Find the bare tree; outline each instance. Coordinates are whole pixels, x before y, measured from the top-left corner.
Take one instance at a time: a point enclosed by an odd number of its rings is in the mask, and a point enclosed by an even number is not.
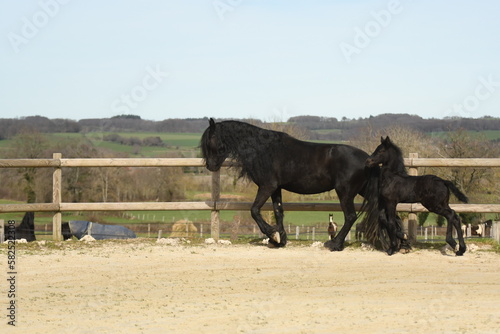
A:
[[[306,129],[294,123],[283,122],[276,120],[272,122],[266,123],[258,123],[252,120],[249,123],[266,129],[275,131],[284,132],[298,139],[302,140],[306,140],[310,138],[309,130]]]
[[[431,137],[421,132],[405,126],[394,125],[384,128],[375,130],[370,127],[368,127],[358,132],[357,135],[350,139],[351,144],[371,154],[376,147],[380,144],[380,138],[388,136],[401,148],[405,157],[409,157],[409,153],[418,153],[420,157],[435,157],[439,155],[439,140]]]
[[[47,141],[45,137],[38,132],[26,129],[13,138],[13,150],[11,150],[9,156],[12,158],[20,158],[35,159],[44,157],[46,146],[47,148]],[[37,168],[22,168],[18,170],[21,176],[23,185],[23,189],[26,196],[26,201],[29,203],[34,203],[37,199],[36,189],[37,175]]]
[[[500,154],[500,144],[489,141],[482,135],[472,136],[468,131],[461,129],[454,132],[450,132],[442,143],[441,147],[445,157],[452,158],[497,158]],[[495,182],[495,170],[490,168],[468,167],[470,168],[451,168],[449,178],[463,190],[468,196],[473,198],[476,202],[484,201],[496,189]]]

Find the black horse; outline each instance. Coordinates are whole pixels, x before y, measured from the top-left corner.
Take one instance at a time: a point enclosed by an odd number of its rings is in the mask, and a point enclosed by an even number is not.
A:
[[[378,198],[376,173],[364,164],[369,155],[361,150],[347,145],[321,144],[301,141],[281,132],[266,130],[243,122],[231,121],[216,122],[210,118],[209,125],[202,136],[200,146],[207,170],[218,171],[227,157],[236,162],[233,166],[241,169],[240,176],[250,178],[258,187],[257,195],[251,209],[251,215],[258,225],[263,234],[269,237],[270,243],[275,246],[281,247],[286,245],[287,237],[283,224],[282,189],[301,194],[313,194],[335,189],[339,198],[345,221],[341,230],[334,239],[324,244],[333,251],[342,251],[344,239],[357,218],[354,203],[355,196],[360,193],[368,202],[370,197]],[[277,223],[276,227],[269,225],[262,217],[260,210],[270,196],[272,198],[274,213]]]
[[[8,226],[4,226],[4,237],[9,235],[13,238],[18,239],[26,239],[27,242],[36,241],[35,231],[34,216],[35,218],[34,212],[26,212],[19,226],[15,227],[13,231]]]
[[[448,221],[446,237],[447,243],[456,251],[456,255],[463,255],[466,249],[459,217],[449,206],[450,191],[461,201],[467,203],[469,199],[451,182],[434,175],[413,176],[407,175],[401,150],[387,137],[381,139],[381,143],[366,161],[367,166],[374,167],[381,165],[379,183],[380,197],[378,201],[378,208],[371,208],[367,210],[375,210],[379,213],[384,211],[387,219],[385,222],[392,247],[388,251],[389,255],[397,251],[398,243],[397,237],[401,240],[405,238],[398,227],[396,209],[397,203],[410,203],[419,202],[431,212],[444,216]],[[457,244],[452,235],[453,226],[457,232],[459,243],[458,249],[456,248]]]

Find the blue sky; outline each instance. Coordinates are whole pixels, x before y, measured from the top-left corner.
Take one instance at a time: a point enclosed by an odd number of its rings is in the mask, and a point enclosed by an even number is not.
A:
[[[301,115],[356,118],[385,113],[409,113],[427,118],[500,116],[500,1],[352,1],[192,0],[176,1],[164,0],[136,1],[54,0],[22,1],[0,0],[0,118],[14,118],[35,115],[67,119],[104,118],[122,114],[134,114],[150,120],[209,117],[224,118],[256,118],[266,121],[282,120]]]

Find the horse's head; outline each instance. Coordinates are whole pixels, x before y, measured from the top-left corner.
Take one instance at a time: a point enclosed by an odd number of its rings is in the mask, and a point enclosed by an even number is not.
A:
[[[205,131],[202,136],[201,141],[201,149],[203,158],[205,161],[206,168],[211,171],[218,171],[223,163],[229,155],[229,153],[226,148],[226,147],[221,139],[220,130],[221,132],[220,125],[216,124],[212,117],[209,122],[209,127]]]
[[[388,135],[385,139],[381,136],[381,143],[375,150],[367,159],[366,162],[366,166],[371,167],[377,166],[381,164],[386,165],[390,158],[390,148],[394,146],[393,145],[389,137]]]

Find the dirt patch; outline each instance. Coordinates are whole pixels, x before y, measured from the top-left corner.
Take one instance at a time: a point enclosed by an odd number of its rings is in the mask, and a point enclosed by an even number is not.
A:
[[[500,329],[500,255],[483,251],[471,252],[462,257],[444,255],[439,251],[422,250],[390,257],[381,252],[359,249],[347,249],[342,252],[331,252],[320,247],[290,245],[283,249],[272,249],[259,245],[196,245],[159,243],[138,239],[130,242],[88,242],[85,247],[75,240],[51,250],[49,243],[40,245],[37,249],[19,249],[17,257],[18,279],[18,320],[16,332],[43,333],[422,333],[498,333]],[[4,315],[0,327],[3,333],[11,330]],[[1,302],[3,310],[7,304],[6,293],[2,293]],[[6,250],[2,247],[0,256],[7,257]],[[3,279],[2,290],[7,291]]]

